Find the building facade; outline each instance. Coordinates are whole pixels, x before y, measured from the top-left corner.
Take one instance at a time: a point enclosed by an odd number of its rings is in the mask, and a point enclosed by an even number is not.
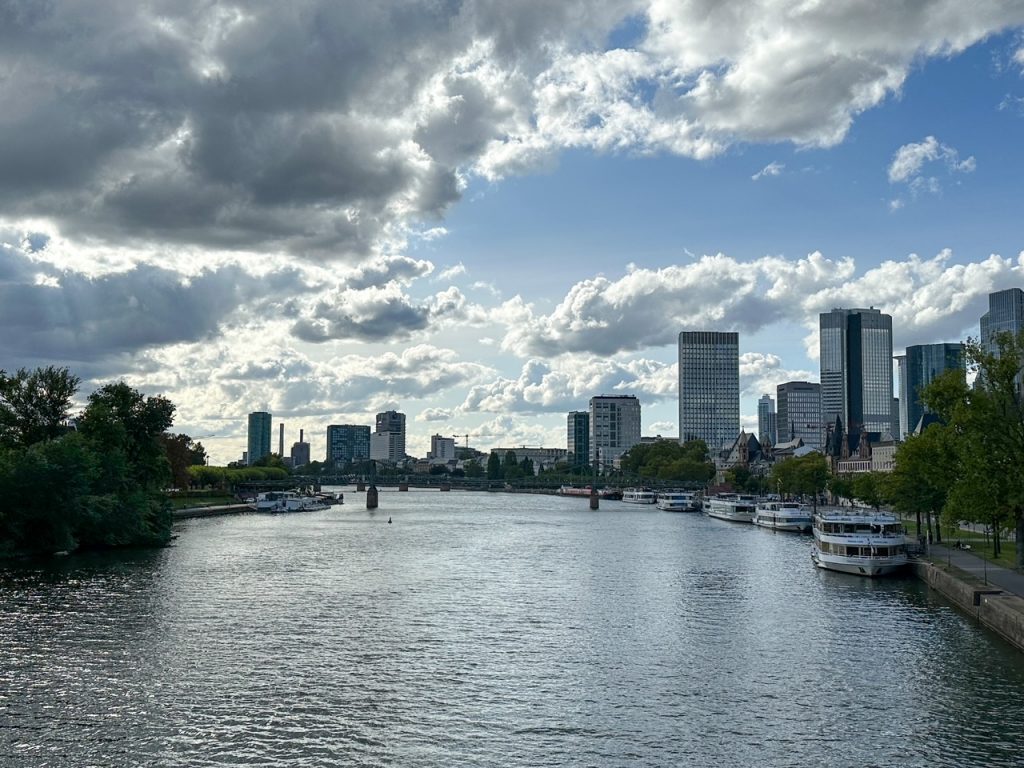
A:
[[[455,437],[445,437],[435,433],[431,438],[431,446],[428,458],[434,460],[442,460],[446,461],[456,459],[455,441]]]
[[[247,465],[251,465],[260,459],[270,454],[271,450],[271,414],[267,412],[253,412],[248,415],[248,427],[246,461]]]
[[[679,418],[680,433],[679,438],[682,443],[696,439],[704,440],[712,455],[733,445],[740,431],[738,334],[734,332],[700,331],[685,331],[680,333],[678,342]]]
[[[370,435],[370,458],[374,460],[394,464],[399,464],[405,461],[404,436],[398,432],[384,432],[375,432]]]
[[[351,462],[365,460],[370,458],[370,427],[363,425],[330,425],[327,429],[327,440],[326,461],[330,464],[340,465]]]
[[[573,411],[568,413],[567,424],[567,447],[568,457],[575,467],[587,464],[590,454],[589,443],[590,420],[588,411]]]
[[[300,436],[298,442],[292,444],[290,455],[292,467],[301,467],[309,464],[311,460],[310,444],[304,441],[304,430],[300,428]]]
[[[1006,332],[1018,335],[1024,327],[1024,291],[1018,288],[1013,288],[991,293],[988,295],[989,311],[980,318],[980,342],[990,353],[998,353],[998,348],[995,342],[996,334]]]
[[[770,446],[778,442],[776,404],[769,394],[764,393],[758,401],[758,441],[761,446]]]
[[[917,345],[906,347],[906,365],[900,368],[902,374],[905,368],[906,382],[900,381],[900,393],[906,392],[906,405],[901,407],[907,414],[907,433],[914,432],[923,416],[928,410],[921,401],[920,391],[937,377],[948,370],[960,371],[966,381],[966,358],[963,343],[940,343],[939,344]]]
[[[821,384],[802,381],[793,381],[777,385],[777,421],[778,443],[786,443],[799,439],[804,446],[820,449],[824,446],[824,428],[821,409]]]
[[[876,309],[837,309],[819,315],[820,343],[820,369],[822,416],[824,423],[831,424],[838,417],[846,434],[858,434],[862,432],[898,434],[898,425],[893,424],[893,384],[892,317]]]
[[[599,466],[609,466],[641,440],[641,409],[639,401],[635,396],[624,395],[622,396],[597,396],[590,399],[589,422],[589,447],[591,460],[599,462]]]
[[[395,411],[387,411],[376,414],[375,433],[380,434],[390,433],[395,436],[385,440],[381,439],[377,441],[380,445],[387,441],[389,458],[384,460],[395,462],[400,462],[405,459],[406,451],[406,414]]]
[[[908,404],[909,400],[907,390],[907,356],[904,354],[895,357],[897,365],[897,380],[899,405],[898,426],[898,437],[900,441],[905,440],[910,431],[908,409]]]
[[[521,447],[504,448],[500,447],[491,449],[491,454],[497,454],[500,460],[504,461],[507,453],[514,453],[516,460],[520,462],[525,458],[531,459],[534,469],[534,474],[538,474],[540,470],[552,468],[556,463],[563,462],[568,458],[568,449],[555,448],[533,447],[519,446]]]

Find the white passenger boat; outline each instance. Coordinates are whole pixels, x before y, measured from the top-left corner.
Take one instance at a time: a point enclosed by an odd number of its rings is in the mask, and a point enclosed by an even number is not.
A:
[[[754,519],[756,504],[756,497],[747,495],[727,494],[715,495],[704,500],[704,511],[708,516],[730,521],[751,523]]]
[[[305,496],[292,491],[272,491],[258,494],[252,507],[258,512],[275,513],[284,513],[321,510],[328,509],[330,505],[324,500],[311,496]]]
[[[589,497],[591,494],[591,486],[584,486],[580,487],[576,486],[564,485],[559,488],[559,495],[566,496]],[[621,490],[610,488],[599,488],[597,492],[599,497],[603,499],[617,499],[621,498]]]
[[[662,510],[676,512],[695,512],[701,509],[700,497],[698,493],[690,491],[662,491],[657,494],[657,498],[656,507]]]
[[[638,504],[655,504],[657,500],[657,495],[654,491],[644,488],[624,488],[622,494],[622,502]]]
[[[753,524],[776,530],[800,532],[810,532],[812,528],[812,510],[804,505],[796,502],[766,501],[757,504]]]
[[[821,511],[814,516],[813,527],[814,541],[812,547],[812,559],[817,566],[827,569],[866,576],[878,576],[892,573],[904,567],[908,560],[905,534],[901,521],[892,514],[850,510]]]

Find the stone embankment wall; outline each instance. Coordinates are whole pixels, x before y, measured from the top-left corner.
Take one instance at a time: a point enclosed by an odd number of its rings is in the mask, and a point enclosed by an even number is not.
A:
[[[187,508],[172,511],[172,516],[176,519],[181,519],[213,516],[243,513],[251,510],[248,504],[235,504],[231,505],[211,506],[203,507]]]
[[[1024,652],[1024,598],[1006,592],[991,584],[987,584],[961,571],[950,570],[922,560],[914,564],[917,575],[931,587],[941,593],[963,611],[976,619],[980,623],[995,632]]]

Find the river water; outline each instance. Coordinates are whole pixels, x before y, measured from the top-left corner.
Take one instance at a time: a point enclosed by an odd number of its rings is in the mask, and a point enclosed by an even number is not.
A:
[[[363,495],[348,491],[346,506],[287,516],[244,515],[179,522],[174,546],[154,552],[66,557],[50,564],[0,566],[0,766],[773,766],[1024,766],[1024,657],[909,577],[875,581],[817,570],[809,559],[809,538],[686,514],[674,514],[607,501],[591,513],[585,499],[500,494],[381,491],[379,511],[365,511]]]

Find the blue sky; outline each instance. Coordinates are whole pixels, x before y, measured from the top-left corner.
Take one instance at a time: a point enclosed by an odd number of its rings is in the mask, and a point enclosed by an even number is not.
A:
[[[833,306],[875,305],[894,315],[895,346],[958,339],[976,330],[989,291],[1023,285],[1019,217],[1024,115],[1024,3],[939,1],[870,8],[861,3],[607,1],[390,3],[181,3],[159,15],[92,0],[88,3],[11,6],[0,37],[0,96],[19,107],[0,119],[0,304],[8,332],[0,340],[0,367],[65,364],[84,379],[83,392],[121,377],[148,394],[165,394],[178,405],[176,429],[200,436],[220,463],[237,458],[244,447],[245,413],[269,408],[291,444],[303,427],[317,457],[329,423],[371,423],[376,411],[394,407],[408,414],[410,452],[425,453],[431,434],[470,434],[475,446],[564,444],[564,414],[599,393],[633,393],[642,399],[645,433],[676,434],[675,337],[681,329],[739,330],[744,424],[755,424],[757,396],[789,378],[817,378],[816,314]]]

